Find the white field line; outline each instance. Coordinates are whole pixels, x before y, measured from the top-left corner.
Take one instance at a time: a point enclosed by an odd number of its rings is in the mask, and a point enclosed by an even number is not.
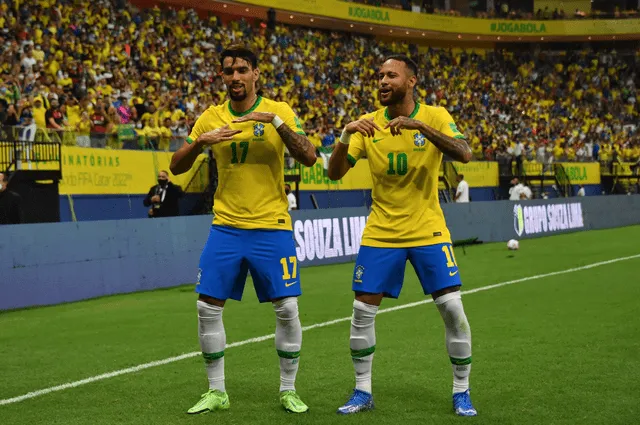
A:
[[[98,375],[84,379],[55,386],[27,393],[23,395],[0,400],[0,406],[11,404],[34,398],[51,393],[81,386],[87,384],[127,374],[138,372],[142,370],[175,362],[201,355],[199,351],[142,364],[132,367]],[[586,270],[619,262],[640,258],[640,254],[617,258],[610,260],[598,262],[587,265],[554,272],[536,275],[476,288],[461,292],[465,295],[495,289],[501,287],[523,282]],[[414,307],[433,302],[432,298],[421,301],[399,305],[394,307],[379,310],[377,314],[388,313]],[[274,339],[275,333],[228,344],[227,349]],[[338,323],[350,321],[350,316],[302,327],[303,331],[330,326]]]

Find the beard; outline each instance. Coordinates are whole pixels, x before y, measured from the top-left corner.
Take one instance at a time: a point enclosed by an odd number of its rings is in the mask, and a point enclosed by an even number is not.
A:
[[[388,106],[400,103],[406,95],[406,89],[396,88],[397,89],[392,89],[391,93],[383,100],[382,96],[380,91],[378,91],[378,99],[383,106]]]
[[[246,88],[243,85],[242,89],[238,92],[234,92],[233,90],[233,86],[229,86],[228,91],[229,97],[234,101],[242,101],[246,99],[248,95]]]

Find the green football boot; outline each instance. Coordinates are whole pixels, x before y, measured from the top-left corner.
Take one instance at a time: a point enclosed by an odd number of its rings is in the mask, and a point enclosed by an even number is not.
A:
[[[224,392],[217,390],[209,390],[207,393],[203,394],[200,401],[187,411],[188,414],[199,414],[206,413],[218,410],[224,410],[229,409],[230,405],[229,398],[226,392]]]
[[[295,390],[289,390],[287,391],[282,391],[280,394],[280,401],[283,407],[287,412],[294,413],[306,413],[309,409],[307,405],[301,400],[299,396]]]

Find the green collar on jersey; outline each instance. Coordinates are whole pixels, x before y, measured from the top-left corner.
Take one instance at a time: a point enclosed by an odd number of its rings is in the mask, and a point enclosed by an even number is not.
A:
[[[417,114],[420,108],[420,104],[419,102],[415,102],[415,106],[413,111],[409,117],[409,118],[413,119]],[[389,121],[393,120],[392,119],[389,115],[388,106],[385,110],[384,114],[385,118]]]
[[[262,96],[258,96],[255,102],[251,108],[244,112],[235,112],[231,106],[231,102],[229,100],[228,103],[228,107],[229,111],[233,116],[240,117],[244,116],[252,112],[258,107],[262,100]]]

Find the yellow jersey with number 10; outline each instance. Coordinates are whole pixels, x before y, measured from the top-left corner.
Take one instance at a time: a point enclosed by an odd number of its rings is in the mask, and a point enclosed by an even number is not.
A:
[[[288,210],[288,203],[284,188],[284,158],[285,146],[278,133],[271,123],[263,123],[252,121],[240,123],[231,123],[234,119],[254,112],[268,112],[277,114],[292,130],[300,134],[305,134],[299,120],[288,104],[258,97],[253,107],[243,113],[234,112],[229,102],[208,108],[197,120],[186,142],[191,143],[202,134],[222,127],[227,124],[233,129],[240,129],[242,133],[235,135],[232,140],[211,146],[218,170],[218,186],[215,194],[213,207],[214,217],[213,224],[222,225],[244,229],[269,229],[292,230],[291,220]]]
[[[348,153],[348,159],[353,166],[359,158],[367,157],[373,182],[372,195],[373,202],[371,212],[363,234],[362,245],[374,247],[409,247],[430,245],[451,242],[450,236],[438,198],[438,177],[443,154],[417,130],[403,129],[400,136],[392,136],[390,130],[384,128],[390,121],[387,109],[383,108],[362,117],[372,119],[383,131],[376,131],[373,139],[356,132],[351,138]],[[463,138],[449,113],[443,108],[416,103],[416,107],[410,116],[451,137]]]

